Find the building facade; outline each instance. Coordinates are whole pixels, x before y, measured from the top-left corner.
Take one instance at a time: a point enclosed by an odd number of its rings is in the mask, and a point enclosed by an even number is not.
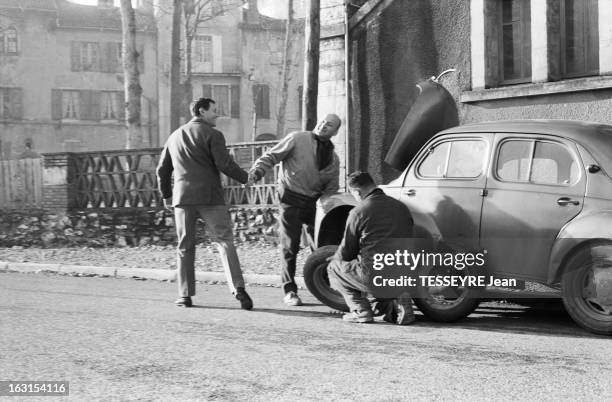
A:
[[[191,81],[194,99],[201,96],[214,98],[221,117],[217,120],[217,126],[225,134],[227,142],[234,143],[265,139],[281,138],[288,132],[299,129],[301,124],[301,87],[303,79],[303,21],[296,21],[298,27],[293,37],[290,73],[284,133],[277,133],[277,117],[282,83],[281,79],[285,33],[285,21],[268,18],[258,13],[257,0],[249,0],[243,8],[237,1],[218,1],[219,7],[227,7],[223,10],[211,10],[209,15],[217,15],[199,24],[192,46],[192,76]],[[169,120],[170,100],[169,66],[170,56],[171,13],[167,11],[171,2],[160,0],[156,8],[158,12],[159,52],[161,63],[159,80],[160,124],[160,137],[163,142],[171,132]],[[184,48],[185,40],[184,34],[181,42],[182,68],[185,72]],[[188,117],[185,109],[184,121]]]
[[[49,1],[39,0],[0,0],[0,147],[0,156],[5,159],[16,158],[26,150],[27,143],[34,152],[88,151],[125,148],[123,81],[121,58],[121,21],[119,9],[113,6],[112,1],[100,0],[98,6],[83,6],[64,0]],[[150,7],[137,8],[137,40],[140,51],[141,84],[143,88],[142,107],[142,123],[146,145],[158,146],[157,109],[157,68],[156,27]]]
[[[321,49],[336,48],[334,60],[348,62],[350,93],[350,111],[347,160],[351,170],[359,168],[371,171],[381,182],[397,176],[398,172],[383,163],[385,155],[402,122],[418,94],[415,84],[450,68],[456,68],[459,72],[446,75],[441,82],[456,99],[461,124],[482,121],[509,119],[566,119],[612,123],[612,65],[612,2],[605,0],[369,0],[352,2],[349,11],[349,59],[344,58],[343,31],[322,40]],[[344,12],[343,0],[322,0],[322,7],[329,7],[335,11],[327,16],[322,13],[322,31],[338,24],[338,15]],[[332,101],[346,102],[347,96],[338,89]],[[340,88],[346,83],[344,75],[337,75],[336,85]],[[339,71],[331,67],[321,66],[327,71]]]

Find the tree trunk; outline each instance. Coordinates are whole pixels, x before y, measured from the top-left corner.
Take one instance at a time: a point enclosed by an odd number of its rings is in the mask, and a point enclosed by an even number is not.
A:
[[[193,32],[187,15],[185,15],[185,76],[182,87],[183,91],[183,99],[182,103],[183,107],[183,112],[186,120],[189,120],[191,116],[189,110],[189,106],[193,98],[192,75],[193,64],[192,57],[192,50],[195,30]]]
[[[123,65],[126,108],[126,124],[127,128],[126,149],[138,148],[143,146],[143,139],[141,127],[141,102],[142,88],[139,81],[138,58],[142,56],[138,54],[136,43],[136,28],[135,13],[130,0],[121,0],[121,9],[123,40]]]
[[[310,0],[310,9],[307,17],[305,33],[306,44],[304,74],[304,90],[302,130],[312,130],[316,126],[317,120],[318,75],[319,65],[320,16],[320,0]]]
[[[182,0],[173,0],[173,12],[171,38],[171,49],[170,56],[171,60],[170,71],[170,114],[169,119],[171,132],[177,129],[180,125],[181,105],[180,70],[180,47]]]
[[[288,95],[288,89],[290,78],[290,72],[292,60],[291,53],[293,26],[293,0],[288,0],[288,13],[287,17],[285,38],[283,58],[282,79],[280,97],[277,116],[277,127],[276,131],[278,138],[283,138],[285,134],[286,110]]]

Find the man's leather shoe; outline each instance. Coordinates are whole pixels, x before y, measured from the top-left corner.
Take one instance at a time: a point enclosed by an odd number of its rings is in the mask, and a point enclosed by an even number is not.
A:
[[[180,307],[192,307],[193,304],[192,303],[191,297],[179,297],[175,302],[176,305]]]
[[[247,310],[251,310],[253,307],[253,301],[243,287],[239,287],[237,288],[236,289],[235,298],[240,302],[241,306],[241,308]]]
[[[291,306],[302,306],[303,303],[295,291],[290,291],[285,294],[285,295],[283,300],[286,305]]]
[[[343,315],[343,321],[347,322],[356,323],[370,323],[374,321],[372,311],[368,310],[358,312],[360,311],[354,311]]]
[[[415,318],[412,306],[412,299],[402,294],[398,299],[394,299],[394,309],[396,313],[395,322],[398,325],[408,325],[414,322]]]

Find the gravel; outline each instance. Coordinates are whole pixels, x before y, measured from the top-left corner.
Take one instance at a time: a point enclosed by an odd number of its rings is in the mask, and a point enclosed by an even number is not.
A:
[[[25,248],[18,246],[7,248],[0,248],[0,261],[15,262],[46,263],[59,263],[67,265],[77,265],[140,268],[176,269],[176,257],[175,246],[150,246],[115,248]],[[262,244],[250,244],[244,243],[236,247],[244,274],[280,274],[280,252],[277,246]],[[196,271],[223,271],[216,249],[212,244],[201,244],[196,247]],[[297,275],[302,276],[302,267],[307,257],[310,253],[309,249],[305,248],[298,254],[297,269]]]

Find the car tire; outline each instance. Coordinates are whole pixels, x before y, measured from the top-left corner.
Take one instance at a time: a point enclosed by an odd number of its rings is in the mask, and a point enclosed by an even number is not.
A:
[[[578,325],[593,333],[604,335],[612,335],[612,295],[609,290],[612,285],[612,242],[593,242],[581,248],[572,254],[564,265],[564,271],[561,282],[563,303],[567,312]]]
[[[439,295],[435,294],[434,289],[426,286],[419,286],[413,299],[415,304],[422,313],[428,318],[434,321],[441,322],[455,322],[469,316],[479,306],[480,302],[479,294],[481,293],[481,289],[468,287],[464,288],[448,288],[453,295]],[[432,275],[437,274],[431,270],[422,274]],[[466,268],[464,274],[469,275]]]
[[[303,269],[304,280],[307,288],[316,298],[324,304],[336,310],[347,312],[349,310],[341,294],[330,287],[327,269],[328,263],[327,259],[334,254],[338,247],[337,245],[327,245],[319,248],[313,251],[307,259]]]

